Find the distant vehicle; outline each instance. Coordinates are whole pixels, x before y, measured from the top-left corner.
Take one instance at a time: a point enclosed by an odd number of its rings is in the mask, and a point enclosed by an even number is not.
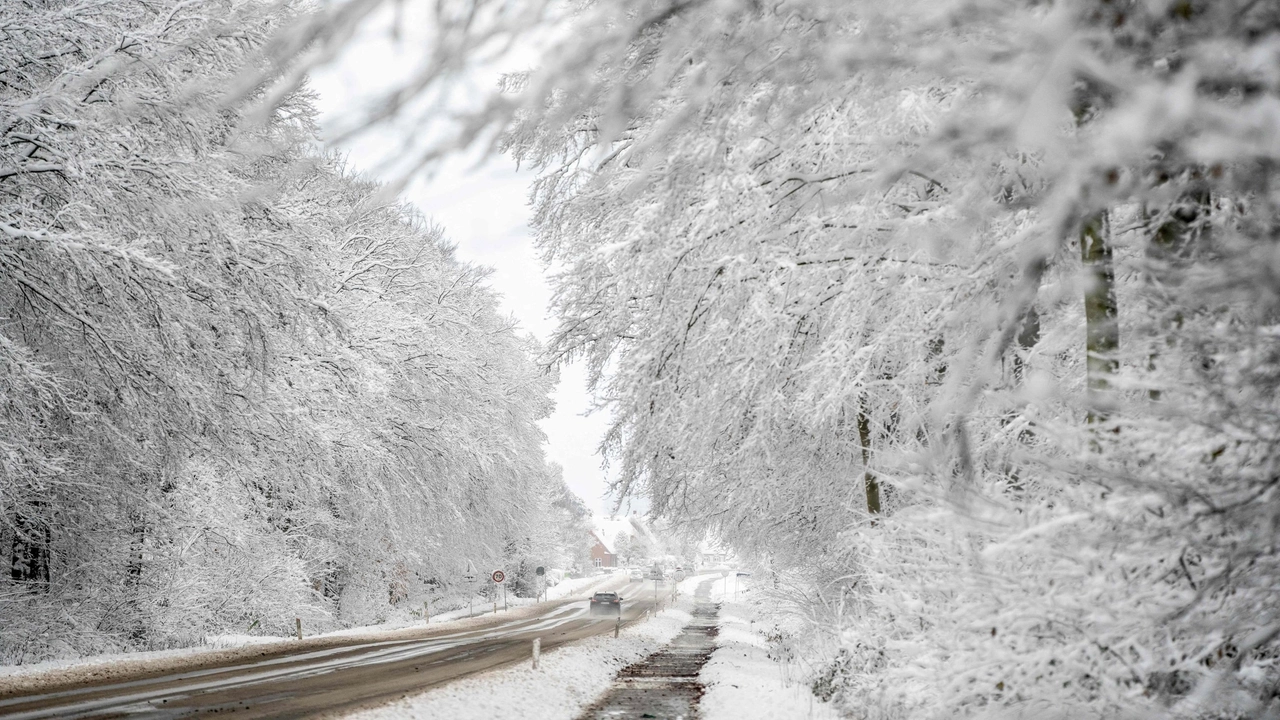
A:
[[[621,605],[623,598],[615,592],[596,592],[590,600],[590,614],[621,614]]]
[[[644,580],[644,572],[639,568],[632,568],[629,574],[631,580]]]

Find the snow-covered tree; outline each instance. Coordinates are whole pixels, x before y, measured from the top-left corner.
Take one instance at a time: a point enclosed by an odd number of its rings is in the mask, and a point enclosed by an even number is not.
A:
[[[313,627],[375,620],[424,597],[440,598],[460,577],[459,559],[503,565],[508,538],[549,521],[548,478],[537,421],[549,413],[553,376],[532,361],[541,348],[499,312],[484,269],[457,260],[440,230],[315,150],[314,110],[305,90],[293,91],[260,122],[246,122],[242,106],[226,104],[225,87],[252,66],[272,33],[290,20],[285,8],[254,0],[10,3],[0,7],[0,299],[0,546],[10,563],[0,604],[5,621],[0,654],[11,662],[101,650],[192,643],[208,633],[249,628],[284,634],[297,616]]]
[[[1277,615],[1275,378],[1274,179],[1280,9],[1257,0],[865,1],[619,0],[573,3],[460,0],[438,4],[427,61],[370,119],[445,107],[469,68],[491,66],[513,40],[540,44],[542,64],[456,114],[424,117],[427,163],[465,144],[500,144],[543,173],[533,195],[540,246],[557,273],[555,359],[583,358],[615,420],[607,451],[621,465],[621,492],[646,494],[656,512],[714,531],[776,573],[797,579],[810,610],[836,629],[842,694],[858,712],[951,717],[959,711],[1244,718],[1275,711]],[[280,107],[301,77],[380,3],[336,3],[289,33],[271,48],[281,79],[266,88],[263,106]]]

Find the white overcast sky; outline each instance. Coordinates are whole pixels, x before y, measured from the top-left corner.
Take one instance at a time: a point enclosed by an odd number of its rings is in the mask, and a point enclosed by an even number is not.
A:
[[[545,342],[556,325],[547,310],[550,292],[529,228],[528,188],[533,175],[516,169],[514,161],[498,156],[476,169],[473,163],[451,162],[429,178],[417,178],[401,195],[442,227],[462,259],[494,267],[491,285],[501,296],[502,308],[516,317],[523,327]],[[597,515],[605,515],[613,502],[606,498],[607,484],[596,449],[606,427],[605,417],[585,415],[590,405],[582,367],[574,365],[562,369],[560,385],[554,395],[556,412],[541,424],[548,438],[547,457],[563,466],[567,484]],[[372,96],[416,62],[411,32],[404,32],[399,43],[392,40],[384,29],[370,29],[362,33],[337,62],[313,74],[310,87],[319,93],[322,127],[331,132]],[[411,128],[388,126],[369,131],[340,147],[347,155],[350,168],[371,174],[395,154]]]

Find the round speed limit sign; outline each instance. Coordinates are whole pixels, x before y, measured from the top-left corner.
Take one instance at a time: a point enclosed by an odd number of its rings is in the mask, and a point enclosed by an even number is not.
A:
[[[493,582],[499,584],[503,583],[505,579],[505,573],[501,570],[495,570],[491,576]]]

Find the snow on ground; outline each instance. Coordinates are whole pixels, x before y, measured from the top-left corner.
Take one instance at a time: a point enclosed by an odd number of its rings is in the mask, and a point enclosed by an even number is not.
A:
[[[33,692],[42,687],[89,680],[104,681],[164,669],[180,670],[210,663],[252,659],[283,650],[334,646],[360,641],[377,641],[410,636],[428,629],[420,619],[415,622],[398,620],[378,625],[349,628],[321,634],[307,634],[303,646],[294,638],[277,636],[234,634],[208,636],[203,645],[184,648],[111,654],[0,667],[0,691]],[[494,617],[491,601],[476,601],[476,615],[470,616],[466,608],[431,616],[430,633],[465,629],[484,625],[495,620],[512,620],[535,615],[540,611],[532,599],[518,599],[510,597],[510,610],[502,610]],[[565,581],[548,590],[548,601],[553,602],[575,596],[584,597],[597,588],[609,588],[625,584],[627,577],[621,573]]]
[[[789,681],[784,666],[768,657],[766,639],[752,627],[756,612],[750,601],[750,578],[736,578],[732,572],[713,585],[711,599],[721,601],[718,646],[698,677],[707,689],[700,703],[700,717],[704,720],[788,720],[793,719],[836,720],[839,716],[833,707],[817,699],[805,684]]]
[[[540,720],[571,720],[608,688],[619,670],[642,659],[672,640],[691,619],[694,589],[707,576],[696,576],[679,583],[676,603],[644,621],[625,627],[617,639],[607,634],[559,647],[544,653],[538,670],[533,670],[529,664],[505,667],[453,682],[420,695],[343,716],[348,720],[413,720],[431,718],[449,718],[453,720],[487,719],[498,717],[536,718]]]

